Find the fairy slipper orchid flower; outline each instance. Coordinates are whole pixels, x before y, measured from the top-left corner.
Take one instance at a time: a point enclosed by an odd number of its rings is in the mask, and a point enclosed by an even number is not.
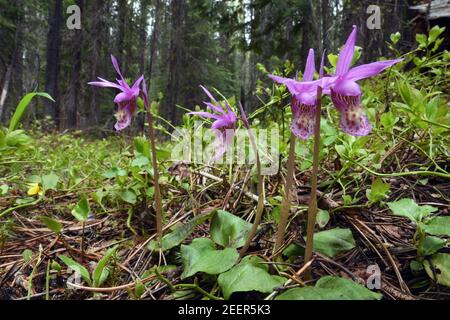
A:
[[[234,130],[238,119],[236,115],[229,104],[225,100],[226,109],[223,108],[206,88],[202,86],[200,86],[202,89],[211,100],[211,102],[204,102],[205,105],[216,113],[204,112],[193,112],[187,113],[191,115],[196,115],[204,118],[215,119],[210,129],[214,130],[216,137],[216,151],[213,160],[217,160],[225,153],[227,149],[233,142],[234,134]]]
[[[350,68],[353,59],[357,34],[357,27],[353,25],[353,30],[339,56],[336,68],[336,72],[335,76],[328,78],[326,87],[329,87],[332,101],[334,105],[341,114],[340,121],[340,126],[343,131],[354,136],[367,136],[371,131],[371,125],[367,116],[361,104],[361,99],[362,93],[357,81],[375,76],[398,62],[402,61],[402,59],[380,61]]]
[[[118,110],[116,114],[117,121],[114,128],[118,131],[123,130],[131,124],[132,117],[136,111],[137,107],[137,98],[141,95],[145,101],[146,95],[141,88],[141,84],[143,83],[144,77],[143,75],[130,87],[122,75],[117,59],[111,55],[112,63],[120,78],[117,83],[111,82],[102,78],[98,77],[100,81],[96,82],[89,82],[88,84],[99,87],[104,87],[114,88],[122,91],[118,94],[117,94],[114,100],[118,107]]]
[[[291,106],[293,116],[293,120],[291,126],[291,131],[300,139],[306,140],[314,134],[316,104],[317,96],[317,86],[321,84],[322,80],[318,81],[313,81],[315,71],[314,50],[310,48],[302,81],[301,83],[293,79],[278,77],[280,76],[269,75],[269,77],[277,83],[285,85],[291,94],[292,95]]]

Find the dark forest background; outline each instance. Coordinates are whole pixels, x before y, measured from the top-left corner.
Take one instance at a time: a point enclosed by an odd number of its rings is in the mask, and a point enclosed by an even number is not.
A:
[[[152,100],[160,100],[159,114],[175,124],[179,123],[183,112],[176,104],[191,109],[202,102],[204,97],[198,86],[202,84],[219,89],[226,96],[234,95],[243,101],[247,109],[254,110],[260,102],[254,95],[258,81],[268,81],[258,66],[262,65],[269,71],[283,66],[285,60],[291,60],[297,68],[303,68],[304,57],[310,47],[336,52],[350,32],[352,23],[360,27],[358,44],[364,48],[362,61],[370,61],[389,54],[385,44],[390,34],[398,31],[403,35],[399,45],[402,50],[409,50],[413,44],[413,15],[408,6],[422,1],[390,0],[373,1],[323,0],[231,0],[227,1],[207,0],[64,0],[0,0],[0,122],[6,122],[22,96],[29,91],[46,91],[55,98],[56,103],[34,102],[27,115],[27,122],[48,116],[52,118],[59,129],[76,128],[111,128],[113,123],[113,90],[100,90],[87,85],[88,81],[95,80],[98,75],[111,80],[116,78],[109,57],[112,53],[119,59],[124,75],[134,81],[141,73],[145,74]],[[82,30],[70,30],[66,27],[67,7],[74,4],[82,9]],[[373,3],[381,8],[381,30],[367,30],[367,7]]]

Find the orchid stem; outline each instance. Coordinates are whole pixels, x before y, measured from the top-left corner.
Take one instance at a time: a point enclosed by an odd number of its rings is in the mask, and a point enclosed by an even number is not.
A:
[[[317,193],[319,161],[320,143],[320,130],[321,110],[321,106],[322,88],[319,86],[317,90],[316,116],[315,120],[314,135],[314,142],[313,165],[311,181],[311,189],[310,200],[308,210],[307,230],[306,239],[305,255],[304,264],[308,263],[312,258],[313,244],[314,236],[314,232],[318,207],[317,206]],[[305,279],[307,280],[311,279],[311,269],[312,268],[308,267],[305,273]]]
[[[256,234],[259,225],[262,219],[262,215],[264,210],[264,178],[261,173],[261,164],[259,154],[254,136],[251,130],[248,120],[241,104],[239,104],[243,121],[246,128],[248,132],[251,145],[255,154],[256,159],[258,182],[257,190],[258,194],[258,200],[257,207],[255,215],[255,219],[247,239],[243,247],[240,251],[240,257],[242,258],[245,254],[250,246],[252,240]]]
[[[295,135],[291,133],[290,140],[290,146],[287,167],[287,172],[285,188],[285,195],[281,204],[280,217],[274,250],[276,254],[278,250],[282,247],[284,240],[285,233],[288,221],[290,210],[291,196],[293,183],[294,171],[295,149],[295,145],[296,139]]]
[[[153,116],[151,110],[150,104],[148,104],[148,122],[149,126],[148,130],[150,141],[152,157],[153,172],[154,180],[154,195],[156,215],[156,219],[157,235],[158,241],[160,241],[162,237],[163,232],[162,227],[162,209],[160,188],[159,181],[159,174],[157,158],[156,149],[155,135],[154,126]]]

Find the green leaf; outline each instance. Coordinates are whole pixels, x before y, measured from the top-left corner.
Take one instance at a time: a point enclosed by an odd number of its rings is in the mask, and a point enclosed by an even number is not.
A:
[[[60,233],[63,227],[61,223],[53,219],[46,216],[41,216],[40,218],[41,220],[47,227],[48,228],[55,233]]]
[[[397,32],[392,34],[391,33],[390,38],[391,41],[394,45],[400,40],[401,36],[400,32]]]
[[[137,200],[137,197],[135,192],[129,189],[128,189],[121,191],[119,194],[122,200],[126,202],[131,204],[135,204]]]
[[[162,237],[161,242],[161,248],[164,251],[168,250],[177,246],[189,236],[193,232],[196,227],[204,222],[211,217],[214,211],[209,213],[197,216],[192,219],[185,224],[178,227],[170,233]],[[149,250],[155,251],[160,249],[160,247],[157,241],[151,241],[148,246]]]
[[[429,221],[422,225],[422,227],[427,233],[438,236],[446,236],[450,237],[450,216],[439,216],[431,219]]]
[[[109,261],[110,257],[114,254],[118,247],[119,246],[115,246],[115,247],[108,249],[105,254],[102,258],[98,263],[97,266],[94,271],[93,274],[94,287],[100,287],[106,279],[109,272],[105,273],[105,271],[107,271],[106,267]]]
[[[314,287],[304,287],[291,289],[279,295],[275,300],[379,300],[383,297],[381,294],[373,292],[361,285],[353,281],[339,277],[331,276],[326,276],[319,279]]]
[[[430,30],[428,40],[430,44],[434,42],[435,42],[445,29],[445,27],[440,28],[438,25],[436,25]]]
[[[9,190],[9,186],[5,184],[1,184],[3,185],[0,185],[0,195],[5,195],[7,194]]]
[[[5,137],[5,142],[8,147],[19,147],[27,145],[31,143],[32,142],[32,138],[25,133],[25,131],[21,130],[16,130],[14,131],[8,132]]]
[[[252,224],[226,211],[218,210],[212,219],[211,223],[211,227],[210,231],[212,240],[218,244],[224,247],[228,247],[237,248],[242,247],[245,243],[248,234],[252,226]]]
[[[149,165],[149,159],[145,156],[142,155],[137,157],[132,161],[132,166],[139,167],[143,167]]]
[[[190,245],[181,245],[181,253],[184,269],[180,279],[184,279],[193,275],[198,272],[202,272],[213,275],[222,273],[228,270],[236,264],[239,258],[239,254],[234,248],[227,248],[223,250],[216,250],[214,244],[210,239],[204,238],[198,238],[193,240]]]
[[[138,153],[143,155],[149,159],[150,159],[150,148],[148,139],[145,137],[135,137],[134,140],[134,144],[135,148]]]
[[[81,276],[89,286],[92,286],[92,284],[88,270],[83,266],[77,262],[68,257],[64,255],[60,255],[59,258],[60,259],[71,269],[77,273],[81,275]]]
[[[430,236],[425,236],[418,242],[418,246],[417,248],[420,256],[427,256],[435,254],[438,251],[446,245],[447,241],[438,237]]]
[[[282,286],[286,280],[285,278],[278,276],[270,275],[268,272],[268,267],[262,258],[255,256],[247,256],[237,265],[227,272],[221,274],[218,278],[218,283],[222,290],[225,299],[228,299],[235,292],[239,292],[256,291],[264,293],[271,293],[274,289],[274,288]]]
[[[44,190],[49,190],[51,189],[56,190],[56,187],[60,178],[60,177],[52,173],[53,174],[46,175],[42,177],[42,186]]]
[[[22,256],[26,264],[27,263],[31,260],[31,259],[33,255],[33,253],[30,249],[26,249],[22,252]]]
[[[315,250],[327,256],[332,258],[341,253],[346,252],[354,248],[356,244],[350,229],[335,228],[335,229],[328,230],[320,232],[314,234],[314,250]]]
[[[71,213],[79,222],[85,222],[87,221],[90,210],[90,206],[88,200],[84,196],[73,209]]]
[[[35,96],[40,96],[48,99],[54,102],[56,102],[54,100],[49,94],[41,92],[37,92],[33,93],[30,93],[24,96],[18,105],[15,112],[12,117],[10,121],[9,127],[9,131],[11,132],[17,129],[17,127],[23,115],[31,101]]]
[[[382,179],[380,178],[376,178],[372,183],[372,184],[371,188],[366,190],[366,195],[370,203],[375,203],[386,198],[390,189],[390,187],[389,183],[384,183]]]
[[[429,262],[426,259],[424,262],[424,266],[427,273],[431,278],[436,280],[440,284],[450,287],[450,254],[440,253],[436,253],[438,254],[433,255],[431,259],[434,268],[431,267]],[[435,275],[433,275],[436,274],[436,278]]]
[[[330,54],[328,54],[328,60],[333,67],[336,67],[338,59],[338,55]]]
[[[427,47],[427,38],[425,34],[416,34],[416,40],[419,45],[419,47],[423,48]]]
[[[394,202],[387,203],[389,208],[391,209],[394,215],[406,217],[410,219],[411,221],[416,223],[421,222],[423,218],[427,216],[431,213],[437,211],[437,208],[428,205],[422,206],[417,205],[412,199],[401,199],[401,200]]]
[[[330,219],[330,215],[328,211],[320,209],[319,208],[317,215],[316,223],[320,228],[324,228],[328,223]]]

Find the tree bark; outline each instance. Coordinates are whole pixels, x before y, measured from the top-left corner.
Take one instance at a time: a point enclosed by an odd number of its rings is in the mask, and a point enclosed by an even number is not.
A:
[[[83,29],[77,29],[71,31],[74,32],[73,41],[72,68],[72,75],[70,93],[69,100],[67,108],[67,128],[73,128],[77,127],[77,117],[79,109],[80,103],[79,104],[81,93],[81,81],[82,59]],[[84,0],[77,0],[76,4],[81,10],[83,13],[84,5]]]
[[[178,111],[175,104],[179,102],[181,88],[180,84],[182,76],[179,71],[183,60],[182,56],[183,52],[182,47],[182,35],[184,20],[184,0],[172,0],[171,5],[171,36],[170,45],[169,68],[169,75],[165,101],[164,114],[168,120],[175,124],[179,123]]]
[[[46,79],[45,91],[53,97],[56,102],[54,103],[47,99],[46,98],[45,104],[46,114],[50,116],[54,120],[57,127],[59,126],[59,108],[58,85],[58,79],[60,59],[60,43],[61,41],[60,34],[62,19],[62,12],[63,0],[54,0],[53,6],[53,10],[49,15],[49,29],[47,37],[47,56]]]

